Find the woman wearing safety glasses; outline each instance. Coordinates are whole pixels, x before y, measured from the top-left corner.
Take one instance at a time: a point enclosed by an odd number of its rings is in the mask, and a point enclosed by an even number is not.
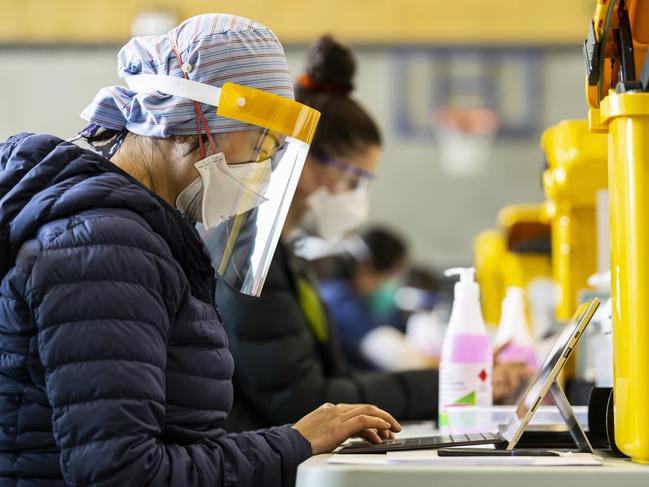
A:
[[[0,417],[0,477],[3,485],[174,485],[288,486],[294,483],[297,465],[313,453],[328,451],[355,433],[377,443],[400,427],[388,413],[369,405],[324,405],[293,424],[250,433],[226,434],[221,427],[231,406],[233,361],[214,301],[214,272],[194,224],[201,221],[206,236],[212,236],[215,266],[225,281],[242,293],[259,294],[320,116],[317,111],[294,101],[291,79],[281,45],[271,30],[246,18],[215,14],[193,17],[163,36],[134,38],[118,53],[118,72],[127,85],[103,88],[82,115],[90,124],[69,142],[50,135],[18,134],[0,145]]]
[[[432,369],[394,373],[351,374],[337,336],[304,262],[296,258],[289,242],[289,236],[299,229],[334,241],[366,220],[368,209],[368,185],[374,174],[380,157],[381,137],[378,128],[368,113],[351,97],[355,65],[352,53],[329,37],[322,37],[309,51],[307,72],[298,80],[297,99],[321,111],[321,118],[283,229],[283,237],[276,250],[264,288],[259,299],[243,295],[222,280],[217,286],[217,298],[236,365],[234,376],[235,404],[225,427],[236,431],[294,421],[322,402],[343,403],[372,402],[400,419],[429,419],[434,417],[437,400],[437,371]]]
[[[227,278],[219,281],[216,294],[236,366],[234,374],[235,402],[225,428],[235,431],[282,424],[296,420],[322,402],[343,403],[371,402],[400,419],[431,419],[437,417],[438,373],[434,368],[396,372],[352,373],[343,353],[340,341],[305,262],[295,257],[289,238],[296,231],[307,232],[333,242],[365,221],[369,208],[367,190],[380,158],[381,136],[371,116],[350,96],[356,64],[350,50],[326,36],[315,43],[308,54],[306,74],[299,78],[296,99],[322,112],[319,124],[283,228],[282,238],[275,252],[261,297],[253,298],[235,291]],[[502,401],[526,378],[518,369],[496,368],[497,374],[507,379],[507,386],[499,388],[495,400]],[[206,243],[218,266],[221,253],[215,244],[219,239],[207,237]]]

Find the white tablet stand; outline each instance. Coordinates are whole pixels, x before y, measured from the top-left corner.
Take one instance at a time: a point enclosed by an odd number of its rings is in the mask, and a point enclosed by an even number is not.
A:
[[[555,378],[549,390],[551,396],[555,402],[571,436],[575,443],[579,452],[590,453],[595,453],[590,442],[585,433],[579,424],[572,408],[563,390]]]

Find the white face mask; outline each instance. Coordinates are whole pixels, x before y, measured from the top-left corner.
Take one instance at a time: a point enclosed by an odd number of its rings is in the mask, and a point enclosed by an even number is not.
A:
[[[340,239],[352,230],[357,228],[366,221],[369,213],[369,197],[366,189],[357,189],[333,194],[325,187],[320,187],[308,196],[306,202],[308,208],[301,220],[299,226],[307,232],[320,237],[328,241],[335,241]]]
[[[206,229],[212,228],[223,221],[257,207],[268,200],[263,195],[268,187],[271,174],[271,158],[257,163],[248,163],[228,165],[223,154],[219,153],[201,160],[194,164],[200,175],[177,196],[176,205],[179,210],[189,215],[198,222],[202,222]]]

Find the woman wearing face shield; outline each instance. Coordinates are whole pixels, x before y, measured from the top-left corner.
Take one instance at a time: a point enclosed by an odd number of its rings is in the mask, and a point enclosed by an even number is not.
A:
[[[388,413],[368,405],[323,405],[293,425],[240,434],[227,434],[221,427],[231,406],[233,361],[214,301],[214,271],[193,224],[201,220],[207,232],[233,220],[225,232],[220,260],[225,267],[251,249],[258,253],[275,247],[273,227],[281,227],[317,122],[318,112],[295,101],[282,47],[271,30],[253,21],[229,15],[195,16],[163,36],[134,38],[118,53],[119,75],[128,85],[103,88],[82,115],[90,124],[71,143],[50,135],[18,134],[0,145],[0,413],[3,426],[0,438],[0,477],[3,485],[289,486],[294,484],[297,465],[313,453],[328,451],[355,433],[376,442],[400,428]],[[239,284],[249,290],[263,281],[264,256],[256,256]],[[253,213],[264,216],[263,223],[250,224],[242,218]],[[78,146],[87,142],[93,150]]]

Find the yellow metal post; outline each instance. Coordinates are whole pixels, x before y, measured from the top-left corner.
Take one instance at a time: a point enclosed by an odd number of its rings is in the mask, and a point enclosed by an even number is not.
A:
[[[601,121],[608,126],[609,164],[609,182],[612,242],[611,255],[614,356],[615,439],[617,446],[636,462],[649,463],[649,183],[649,93],[633,93],[619,94],[612,91],[601,103]]]
[[[649,464],[649,282],[649,96],[646,72],[639,76],[646,61],[649,45],[649,0],[599,0],[584,48],[587,68],[587,89],[586,96],[590,109],[588,119],[592,132],[608,132],[608,161],[611,238],[611,278],[614,360],[615,441],[619,449],[637,462]]]

